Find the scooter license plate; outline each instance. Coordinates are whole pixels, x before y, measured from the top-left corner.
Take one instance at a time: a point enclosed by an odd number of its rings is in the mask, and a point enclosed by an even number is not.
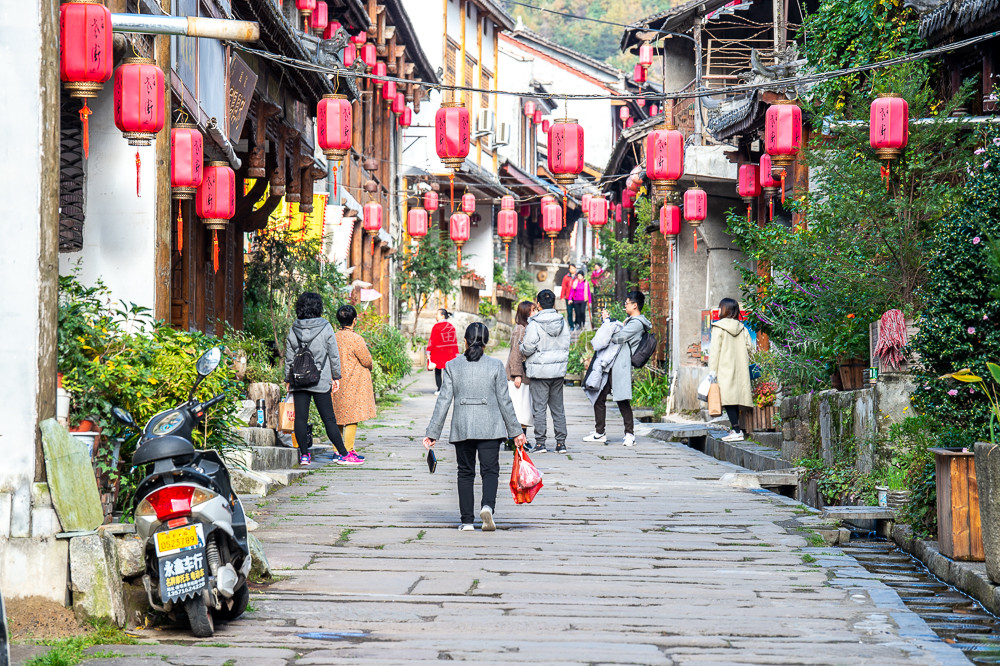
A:
[[[155,547],[157,556],[161,557],[175,553],[181,552],[204,545],[204,541],[201,524],[195,524],[155,534]]]
[[[159,558],[160,588],[162,602],[175,601],[187,598],[199,592],[205,587],[207,574],[205,553],[204,548],[197,548],[165,556]]]

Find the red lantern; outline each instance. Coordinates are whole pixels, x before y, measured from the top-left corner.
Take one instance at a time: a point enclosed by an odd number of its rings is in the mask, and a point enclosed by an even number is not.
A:
[[[132,146],[149,146],[154,139],[156,134],[164,125],[165,114],[164,93],[164,76],[162,71],[153,60],[146,58],[127,58],[115,72],[114,85],[114,114],[115,124]]]
[[[684,172],[684,135],[677,129],[669,125],[662,129],[653,131],[647,136],[646,157],[646,175],[652,182],[654,191],[659,197],[674,189]]]
[[[423,197],[423,208],[429,212],[433,212],[438,209],[439,201],[439,197],[436,191],[431,190],[425,193]]]
[[[693,240],[694,252],[697,252],[698,239],[697,232],[697,227],[707,218],[707,193],[701,189],[696,187],[686,190],[683,200],[684,204],[684,217],[690,224],[693,228]]]
[[[546,119],[542,121],[542,129],[543,133],[547,134],[551,126],[551,122],[547,119]]]
[[[540,125],[542,122],[542,117],[543,115],[541,109],[536,109],[533,115],[533,121],[536,125]]]
[[[403,113],[403,111],[406,107],[405,95],[401,92],[397,92],[394,96],[392,100],[391,109],[394,114],[399,115]]]
[[[469,240],[471,232],[470,218],[465,212],[455,212],[450,216],[449,225],[450,238],[457,245],[457,254],[458,266],[460,267],[462,263],[461,254],[463,244]]]
[[[407,128],[411,126],[412,120],[412,109],[408,106],[404,106],[403,110],[398,119],[398,123],[401,128]]]
[[[511,195],[506,195],[501,198],[501,210],[515,210],[516,203],[515,198]]]
[[[590,203],[594,197],[589,193],[584,193],[581,198],[581,208],[584,216],[589,218],[590,208]]]
[[[772,156],[772,168],[777,169],[784,169],[792,164],[802,145],[802,126],[801,109],[793,102],[789,100],[779,100],[768,108],[765,117],[765,151]]]
[[[513,208],[505,209],[502,208],[498,213],[497,218],[497,233],[504,243],[505,255],[505,263],[509,261],[509,246],[512,239],[516,237],[518,220],[517,215]]]
[[[92,112],[88,105],[87,99],[97,96],[105,83],[111,78],[113,71],[113,50],[111,12],[96,0],[71,0],[60,6],[60,29],[61,39],[60,62],[60,75],[66,89],[72,97],[82,98],[83,102],[79,113],[82,124],[82,139],[85,158],[89,157],[89,116]]]
[[[387,66],[385,62],[378,61],[374,64],[372,72],[373,76],[378,77],[383,77],[387,76]],[[375,86],[382,90],[386,82],[378,79],[373,80]]]
[[[329,40],[334,39],[337,33],[342,26],[339,22],[335,21],[330,21],[327,26],[323,33],[323,40]]]
[[[625,129],[630,129],[634,124],[634,119],[630,117],[625,121],[624,126]]]
[[[637,193],[640,188],[642,184],[642,178],[636,175],[632,174],[626,179],[626,191],[627,191],[633,194]]]
[[[632,190],[626,188],[622,193],[622,206],[624,210],[629,211],[633,210],[635,205],[636,195]]]
[[[377,53],[375,44],[371,43],[366,43],[361,47],[360,52],[361,58],[369,68],[374,67],[377,60]]]
[[[218,162],[212,161],[204,170],[204,176],[201,184],[197,190],[195,200],[197,216],[201,217],[207,228],[213,230],[213,265],[215,272],[219,270],[219,261],[218,231],[224,229],[235,213],[235,173],[226,162]]]
[[[470,119],[468,110],[459,102],[446,102],[437,110],[435,117],[435,141],[437,154],[447,166],[455,171],[459,171],[469,153],[470,129]]]
[[[461,207],[462,211],[471,216],[476,210],[476,197],[470,192],[466,192],[461,199]]]
[[[370,201],[364,205],[363,212],[363,227],[365,232],[374,236],[383,228],[383,212],[382,205],[378,202]]]
[[[673,204],[666,204],[661,207],[660,214],[660,229],[661,233],[668,237],[675,237],[680,233],[681,223],[681,212],[679,207]]]
[[[343,60],[345,68],[351,68],[357,57],[357,47],[352,43],[345,45],[343,52]]]
[[[640,64],[636,64],[633,71],[633,80],[637,83],[643,83],[647,81],[647,76],[646,69],[641,66]]]
[[[630,116],[630,111],[628,107],[624,105],[619,107],[619,117],[622,122],[625,122]]]
[[[308,25],[311,14],[316,10],[317,0],[296,0],[296,7],[300,12],[303,18],[305,27],[304,31],[308,33]]]
[[[615,222],[619,225],[622,221],[622,207],[620,203],[615,205]]]
[[[755,198],[760,195],[761,191],[759,172],[759,167],[755,164],[746,163],[739,166],[738,177],[738,193],[747,204],[752,203]]]
[[[342,161],[352,147],[352,106],[345,95],[328,94],[323,96],[318,105],[316,118],[317,130],[317,142],[327,159],[334,161]]]
[[[388,81],[383,85],[382,90],[382,94],[383,100],[388,101],[391,103],[394,102],[397,93],[397,89],[396,82],[392,81]]]
[[[644,98],[636,99],[636,103],[640,108],[645,107],[646,101]]]
[[[542,206],[542,217],[541,221],[543,232],[550,237],[550,257],[554,258],[554,243],[557,236],[562,228],[562,211],[559,205],[552,203]]]
[[[589,206],[588,220],[591,226],[598,227],[606,225],[608,221],[608,202],[603,196],[595,196],[590,199]]]
[[[535,109],[535,102],[530,100],[524,103],[524,115],[530,119],[534,117]]]
[[[652,104],[650,108],[650,116],[654,116],[658,115],[659,110],[656,104]]]
[[[359,46],[364,45],[367,40],[367,34],[365,30],[360,31],[351,37],[351,42]]]
[[[540,204],[543,211],[546,206],[557,204],[556,199],[553,195],[546,194],[541,197]]]
[[[782,193],[782,201],[784,201],[784,170],[780,170],[781,178],[774,178],[773,172],[772,157],[764,152],[760,159],[760,182],[762,190],[768,198],[769,214],[770,219],[773,219],[773,197],[780,192]]]
[[[556,182],[564,186],[572,184],[584,168],[584,129],[573,119],[565,118],[552,123],[548,133],[548,167]]]
[[[878,98],[872,102],[870,109],[870,144],[879,159],[890,160],[899,158],[908,141],[908,103],[900,97],[895,95],[885,95]]]
[[[180,200],[192,199],[203,180],[203,163],[204,159],[203,142],[203,137],[196,125],[179,123],[174,125],[171,131],[171,178],[172,198]]]
[[[428,229],[428,214],[426,210],[419,208],[411,208],[407,214],[407,233],[414,238],[421,238],[427,235]]]
[[[310,18],[310,26],[313,31],[321,34],[325,31],[329,24],[329,20],[328,7],[327,3],[322,0],[317,0],[315,4],[315,8]]]
[[[647,69],[652,65],[654,54],[653,47],[650,43],[645,43],[640,46],[639,53],[639,64],[643,69]]]

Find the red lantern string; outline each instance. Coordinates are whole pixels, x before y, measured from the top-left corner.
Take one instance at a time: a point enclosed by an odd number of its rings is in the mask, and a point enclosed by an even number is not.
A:
[[[562,225],[565,229],[567,217],[566,215],[567,207],[567,195],[565,186],[563,188],[562,203]]]
[[[748,204],[747,209],[747,220],[748,224],[752,221],[751,215],[751,206],[752,205]]]
[[[460,268],[462,267],[462,246],[458,244],[457,249],[457,267]]]
[[[177,226],[177,245],[178,253],[182,255],[183,245],[183,228],[182,205],[179,201],[178,205]]]
[[[213,230],[213,263],[214,271],[217,275],[219,268],[219,246],[217,234],[218,234],[217,230]]]
[[[140,178],[141,160],[139,151],[137,150],[135,155],[136,173],[136,187],[137,197],[141,197],[141,183]]]
[[[773,197],[769,196],[768,198],[769,210],[769,220],[773,221]]]
[[[88,106],[86,98],[83,99],[83,104],[79,112],[79,116],[82,124],[82,134],[83,150],[85,159],[89,158],[89,117],[93,112]]]
[[[504,243],[505,253],[505,263],[509,263],[509,241]]]
[[[785,184],[786,170],[783,169],[780,176],[781,184],[782,203],[784,206],[785,200]],[[773,220],[773,213],[772,218]]]
[[[697,253],[698,247],[698,241],[697,228],[693,229],[693,243],[694,253]]]
[[[455,209],[454,190],[454,172],[449,173],[450,189],[450,195],[451,207],[453,213]],[[460,254],[460,248],[459,251]]]
[[[886,191],[889,192],[890,190],[890,163],[888,160],[883,168],[880,165],[880,174],[882,179],[886,186]]]

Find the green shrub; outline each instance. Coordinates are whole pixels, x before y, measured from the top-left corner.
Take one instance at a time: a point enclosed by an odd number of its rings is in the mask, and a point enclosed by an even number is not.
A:
[[[632,380],[632,402],[635,406],[652,408],[655,415],[660,416],[665,413],[666,403],[669,396],[670,384],[670,376],[647,365],[646,367],[634,372]]]
[[[567,369],[567,374],[572,375],[581,375],[586,372],[587,367],[593,354],[590,344],[596,331],[582,331],[576,342],[570,346]]]
[[[487,318],[494,317],[499,313],[499,306],[491,301],[483,299],[479,301],[478,310],[479,316],[485,319]]]
[[[375,391],[376,397],[380,398],[390,391],[398,388],[402,379],[412,370],[412,364],[407,351],[408,342],[399,330],[391,325],[382,317],[370,312],[365,312],[359,319],[355,329],[365,340],[375,364],[379,368],[378,375],[373,370],[373,382],[376,386]]]

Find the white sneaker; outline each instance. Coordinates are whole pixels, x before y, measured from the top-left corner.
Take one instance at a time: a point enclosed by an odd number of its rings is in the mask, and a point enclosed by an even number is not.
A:
[[[481,510],[480,515],[482,522],[481,530],[489,532],[496,530],[496,526],[494,521],[492,508],[488,506],[484,506]]]
[[[635,445],[635,438],[634,434],[626,433],[623,440],[623,445],[627,447],[631,447]]]
[[[583,440],[585,442],[606,442],[606,434],[600,434],[595,431],[590,434],[584,437]]]
[[[474,525],[470,523],[463,523],[458,527],[459,531],[474,531],[475,529]]]
[[[730,433],[722,438],[722,441],[729,442],[734,442],[743,441],[744,437],[741,433],[731,429]]]
[[[434,392],[434,395],[437,396],[440,394],[440,391],[438,390]]]

